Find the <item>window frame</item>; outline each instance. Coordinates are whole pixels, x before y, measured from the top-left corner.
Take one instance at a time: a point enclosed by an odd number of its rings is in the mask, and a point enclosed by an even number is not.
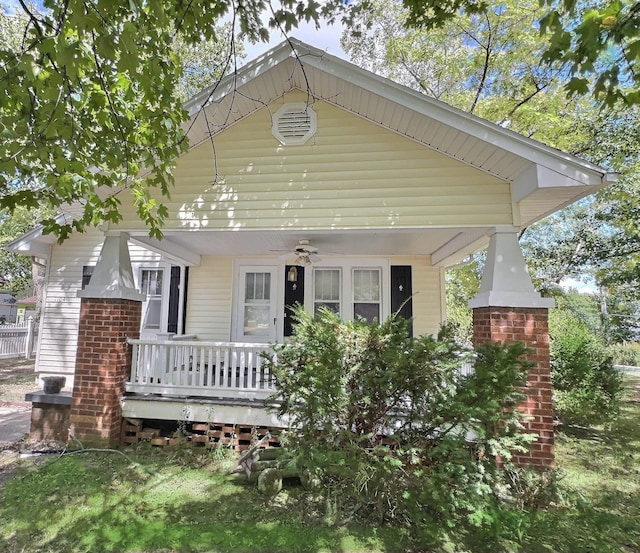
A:
[[[380,273],[380,321],[385,320],[390,314],[390,263],[388,258],[353,258],[349,259],[324,259],[305,267],[305,281],[312,284],[305,289],[305,309],[310,313],[314,313],[315,305],[315,280],[314,269],[341,269],[341,306],[340,317],[346,321],[354,321],[354,296],[353,279],[354,271],[360,269],[378,269]]]
[[[367,305],[374,305],[378,306],[378,314],[376,318],[379,323],[382,319],[382,300],[384,293],[382,286],[382,274],[383,272],[381,267],[354,267],[351,269],[352,273],[351,302],[351,306],[353,311],[353,319],[356,320],[356,304]],[[364,299],[356,300],[355,275],[356,271],[360,271],[377,272],[378,276],[378,296],[376,300],[366,300]],[[373,321],[369,321],[370,324]]]

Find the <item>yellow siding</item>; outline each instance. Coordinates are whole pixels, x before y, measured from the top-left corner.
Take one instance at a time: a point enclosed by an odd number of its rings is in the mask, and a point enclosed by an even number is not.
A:
[[[215,138],[215,153],[210,141],[199,145],[179,160],[175,173],[176,185],[167,204],[171,215],[166,228],[198,229],[357,228],[413,227],[419,226],[496,225],[512,224],[512,208],[509,184],[322,101],[312,105],[318,116],[318,132],[307,144],[300,146],[283,146],[272,136],[269,112],[274,113],[285,100],[280,100],[231,127]],[[144,228],[128,206],[122,226]],[[286,101],[304,101],[305,94],[293,93],[286,96]]]
[[[412,265],[413,310],[414,322],[414,335],[431,334],[437,334],[443,321],[444,306],[443,301],[444,285],[442,269],[430,265],[429,257],[421,257],[395,257],[390,259],[391,265]]]
[[[50,374],[67,376],[66,388],[72,388],[77,346],[77,336],[79,320],[80,300],[77,296],[77,292],[81,287],[83,265],[95,265],[101,250],[103,234],[97,231],[90,231],[83,234],[74,234],[61,245],[53,246],[48,270],[46,290],[42,309],[38,351],[36,363],[37,372],[42,376]],[[156,262],[160,257],[156,254],[131,244],[129,248],[132,262]]]
[[[185,333],[197,335],[200,340],[230,341],[231,331],[232,282],[232,259],[228,257],[203,257],[201,265],[197,267],[190,267],[187,297],[187,312]]]

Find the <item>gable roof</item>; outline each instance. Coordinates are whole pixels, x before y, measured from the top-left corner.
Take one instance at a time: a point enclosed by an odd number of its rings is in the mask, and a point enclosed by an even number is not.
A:
[[[308,104],[323,101],[424,146],[500,179],[510,184],[514,224],[522,228],[567,205],[594,192],[617,178],[616,174],[591,163],[523,136],[370,72],[295,39],[290,38],[193,97],[184,105],[191,118],[183,125],[190,141],[190,149],[195,148],[292,91],[301,91],[307,94]],[[425,235],[428,231],[430,250],[421,252],[431,255],[432,263],[446,266],[487,245],[490,227],[404,230],[402,234],[389,235],[387,249],[377,253],[412,253],[415,244],[425,245]],[[197,252],[210,255],[238,252],[248,255],[285,247],[282,231],[234,233],[221,241],[225,246],[217,246],[211,236],[166,236],[161,245],[138,232],[136,238],[143,244],[164,253],[192,248]],[[8,250],[46,257],[55,238],[43,235],[41,227],[5,246]],[[352,251],[354,242],[358,243],[357,252],[366,253],[356,231],[339,235],[342,252],[335,248],[336,235],[328,250],[337,253]],[[318,231],[313,240],[338,234],[335,230],[324,234]],[[198,261],[181,259],[189,265]],[[382,243],[378,239],[374,244],[378,249]]]
[[[308,93],[309,104],[319,100],[325,101],[453,158],[511,183],[513,199],[519,204],[520,227],[525,227],[549,214],[595,191],[616,179],[616,175],[601,167],[494,124],[382,77],[295,39],[290,38],[189,100],[185,106],[192,118],[186,126],[191,146],[195,147],[292,90],[301,90]],[[203,106],[206,110],[206,118],[200,114]]]

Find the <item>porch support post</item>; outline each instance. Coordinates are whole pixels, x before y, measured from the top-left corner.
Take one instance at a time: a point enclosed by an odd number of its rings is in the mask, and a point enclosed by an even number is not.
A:
[[[142,302],[145,298],[135,288],[127,241],[129,235],[119,232],[107,232],[100,255],[88,286],[78,292],[81,302],[74,385],[70,414],[70,434],[84,445],[113,447],[119,443],[122,414],[121,401],[131,362],[131,350],[126,341],[128,337],[139,338]]]
[[[539,439],[531,445],[529,452],[514,455],[514,460],[517,464],[543,470],[550,468],[554,465],[554,440],[552,394],[549,353],[548,309],[554,306],[554,300],[542,297],[534,288],[518,242],[518,229],[513,227],[496,228],[490,240],[485,268],[479,293],[468,304],[473,310],[473,338],[476,345],[490,341],[504,343],[523,342],[529,351],[526,358],[534,364],[529,371],[527,381],[523,391],[527,398],[518,406],[524,417],[525,432],[536,433]]]

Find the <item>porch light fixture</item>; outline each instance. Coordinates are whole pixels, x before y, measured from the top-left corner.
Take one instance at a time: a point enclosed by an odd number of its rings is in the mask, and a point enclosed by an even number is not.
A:
[[[297,282],[297,276],[298,278],[297,272],[297,268],[296,266],[292,266],[289,270],[287,276],[288,283],[289,282]]]

